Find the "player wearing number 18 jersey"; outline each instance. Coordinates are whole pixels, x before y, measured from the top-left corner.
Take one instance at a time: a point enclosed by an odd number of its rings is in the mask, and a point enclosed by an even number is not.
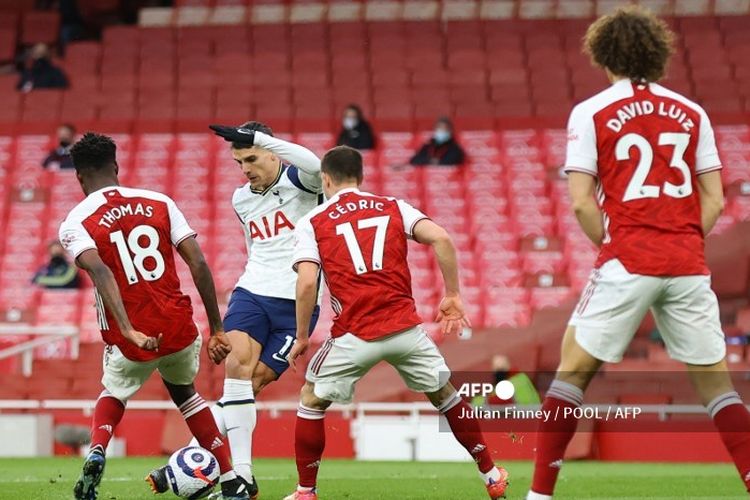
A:
[[[552,414],[573,415],[570,409],[582,405],[583,393],[602,362],[619,362],[647,311],[652,311],[671,358],[687,363],[689,376],[709,412],[747,487],[750,487],[750,416],[733,387],[726,368],[724,337],[719,320],[719,310],[704,257],[704,237],[715,224],[723,205],[721,166],[711,125],[705,111],[692,101],[655,83],[663,75],[671,50],[672,35],[665,24],[646,11],[631,6],[599,19],[589,29],[584,43],[595,64],[605,69],[613,85],[575,107],[570,116],[566,164],[574,212],[584,232],[601,249],[592,276],[574,311],[563,340],[560,366],[542,406]],[[576,428],[575,417],[540,422],[532,487],[527,499],[542,500],[551,497],[566,447]]]
[[[116,146],[109,137],[88,133],[71,150],[74,165],[86,198],[72,210],[60,227],[60,240],[79,266],[89,273],[96,288],[96,302],[102,336],[107,345],[104,357],[103,391],[96,404],[92,426],[91,448],[83,467],[83,472],[74,489],[75,497],[80,500],[94,500],[104,471],[106,448],[124,413],[126,403],[156,370],[200,445],[212,451],[219,462],[223,496],[229,499],[249,499],[247,487],[235,474],[232,468],[229,451],[206,404],[192,385],[198,370],[201,339],[192,317],[191,300],[181,292],[172,247],[176,248],[189,267],[206,309],[211,329],[207,352],[214,363],[220,363],[232,349],[223,331],[211,274],[192,230],[181,212],[169,197],[152,191],[122,187],[117,180]]]
[[[362,157],[358,151],[342,146],[330,150],[323,158],[321,167],[323,186],[328,201],[302,218],[295,231],[295,268],[298,273],[296,289],[297,342],[289,354],[290,362],[307,349],[307,328],[315,308],[318,273],[322,270],[331,293],[331,304],[336,315],[330,337],[309,363],[298,411],[295,434],[295,451],[299,481],[297,489],[287,500],[317,500],[316,481],[325,440],[324,421],[325,411],[332,402],[351,403],[355,383],[377,363],[384,361],[394,366],[410,389],[423,393],[446,418],[457,439],[476,461],[491,498],[503,497],[507,484],[507,473],[494,465],[478,424],[471,416],[470,408],[448,381],[449,371],[438,349],[421,327],[411,289],[411,279],[407,261],[407,239],[433,246],[445,283],[446,295],[441,304],[438,319],[448,333],[458,331],[467,322],[459,295],[458,274],[455,249],[447,233],[418,210],[403,201],[358,191],[362,178]]]

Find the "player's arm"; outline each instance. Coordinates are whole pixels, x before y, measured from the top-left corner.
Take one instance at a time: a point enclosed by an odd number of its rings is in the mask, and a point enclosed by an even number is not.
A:
[[[134,329],[127,315],[117,283],[111,270],[102,260],[96,249],[87,249],[78,255],[76,262],[78,266],[89,274],[106,308],[114,318],[123,336],[128,340],[142,349],[150,351],[158,349],[162,336],[161,332],[156,339]]]
[[[289,354],[288,359],[293,368],[296,370],[295,359],[306,351],[309,344],[309,334],[311,319],[317,302],[318,292],[318,280],[319,266],[316,262],[304,261],[297,264],[296,301],[296,322],[297,328],[295,344]]]
[[[301,145],[296,144],[256,131],[254,138],[254,144],[264,149],[271,151],[284,161],[293,165],[299,169],[299,181],[305,186],[316,192],[320,192],[322,185],[322,181],[320,176],[321,162],[315,153]]]
[[[722,167],[711,122],[704,110],[700,109],[701,120],[699,129],[698,142],[696,148],[696,161],[695,170],[698,177],[698,186],[701,209],[701,223],[704,236],[708,235],[713,228],[724,208],[724,197],[720,171]]]
[[[698,175],[698,182],[701,210],[701,220],[704,237],[708,235],[715,225],[724,208],[725,203],[721,175],[719,170],[712,171]]]
[[[317,302],[318,294],[320,263],[320,256],[314,229],[309,218],[304,216],[299,222],[294,232],[295,239],[294,263],[293,268],[297,272],[296,293],[296,340],[287,357],[288,361],[294,370],[296,370],[295,359],[305,353],[309,344],[309,336],[311,319]]]
[[[218,365],[231,352],[231,344],[224,332],[218,305],[213,277],[204,255],[195,237],[186,237],[178,244],[177,249],[180,255],[189,268],[194,282],[203,302],[207,315],[210,331],[210,336],[207,348],[210,359]]]
[[[445,229],[425,217],[413,224],[411,235],[415,241],[431,246],[436,257],[445,285],[445,295],[440,304],[436,321],[442,323],[444,333],[461,333],[463,326],[470,326],[469,320],[465,315],[463,304],[459,294],[460,290],[457,255],[455,247],[450,236]]]
[[[595,197],[596,185],[596,178],[588,173],[573,171],[569,171],[568,178],[569,190],[572,202],[572,208],[580,226],[589,239],[597,246],[601,246],[605,232],[602,213]]]

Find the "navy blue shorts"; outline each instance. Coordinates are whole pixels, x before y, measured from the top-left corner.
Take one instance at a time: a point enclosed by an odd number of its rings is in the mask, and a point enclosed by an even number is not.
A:
[[[294,300],[263,296],[252,293],[242,288],[236,288],[232,293],[223,323],[225,332],[238,330],[246,333],[263,346],[259,360],[275,371],[279,377],[288,367],[286,357],[291,349],[296,338],[296,313]],[[316,306],[311,320],[310,333],[314,330],[319,314],[319,306]]]

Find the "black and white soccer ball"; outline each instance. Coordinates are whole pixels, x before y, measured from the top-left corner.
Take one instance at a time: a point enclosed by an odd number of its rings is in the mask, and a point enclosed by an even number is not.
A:
[[[166,471],[172,491],[180,498],[191,500],[203,498],[210,494],[219,479],[220,474],[217,460],[211,452],[203,448],[195,446],[189,446],[176,451],[169,459]]]

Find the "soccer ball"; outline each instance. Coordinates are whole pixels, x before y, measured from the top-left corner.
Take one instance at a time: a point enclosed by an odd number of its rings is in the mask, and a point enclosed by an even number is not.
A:
[[[218,481],[220,474],[217,460],[210,451],[196,446],[189,446],[176,451],[169,459],[166,471],[172,490],[179,497],[190,500],[203,498],[211,492]]]

